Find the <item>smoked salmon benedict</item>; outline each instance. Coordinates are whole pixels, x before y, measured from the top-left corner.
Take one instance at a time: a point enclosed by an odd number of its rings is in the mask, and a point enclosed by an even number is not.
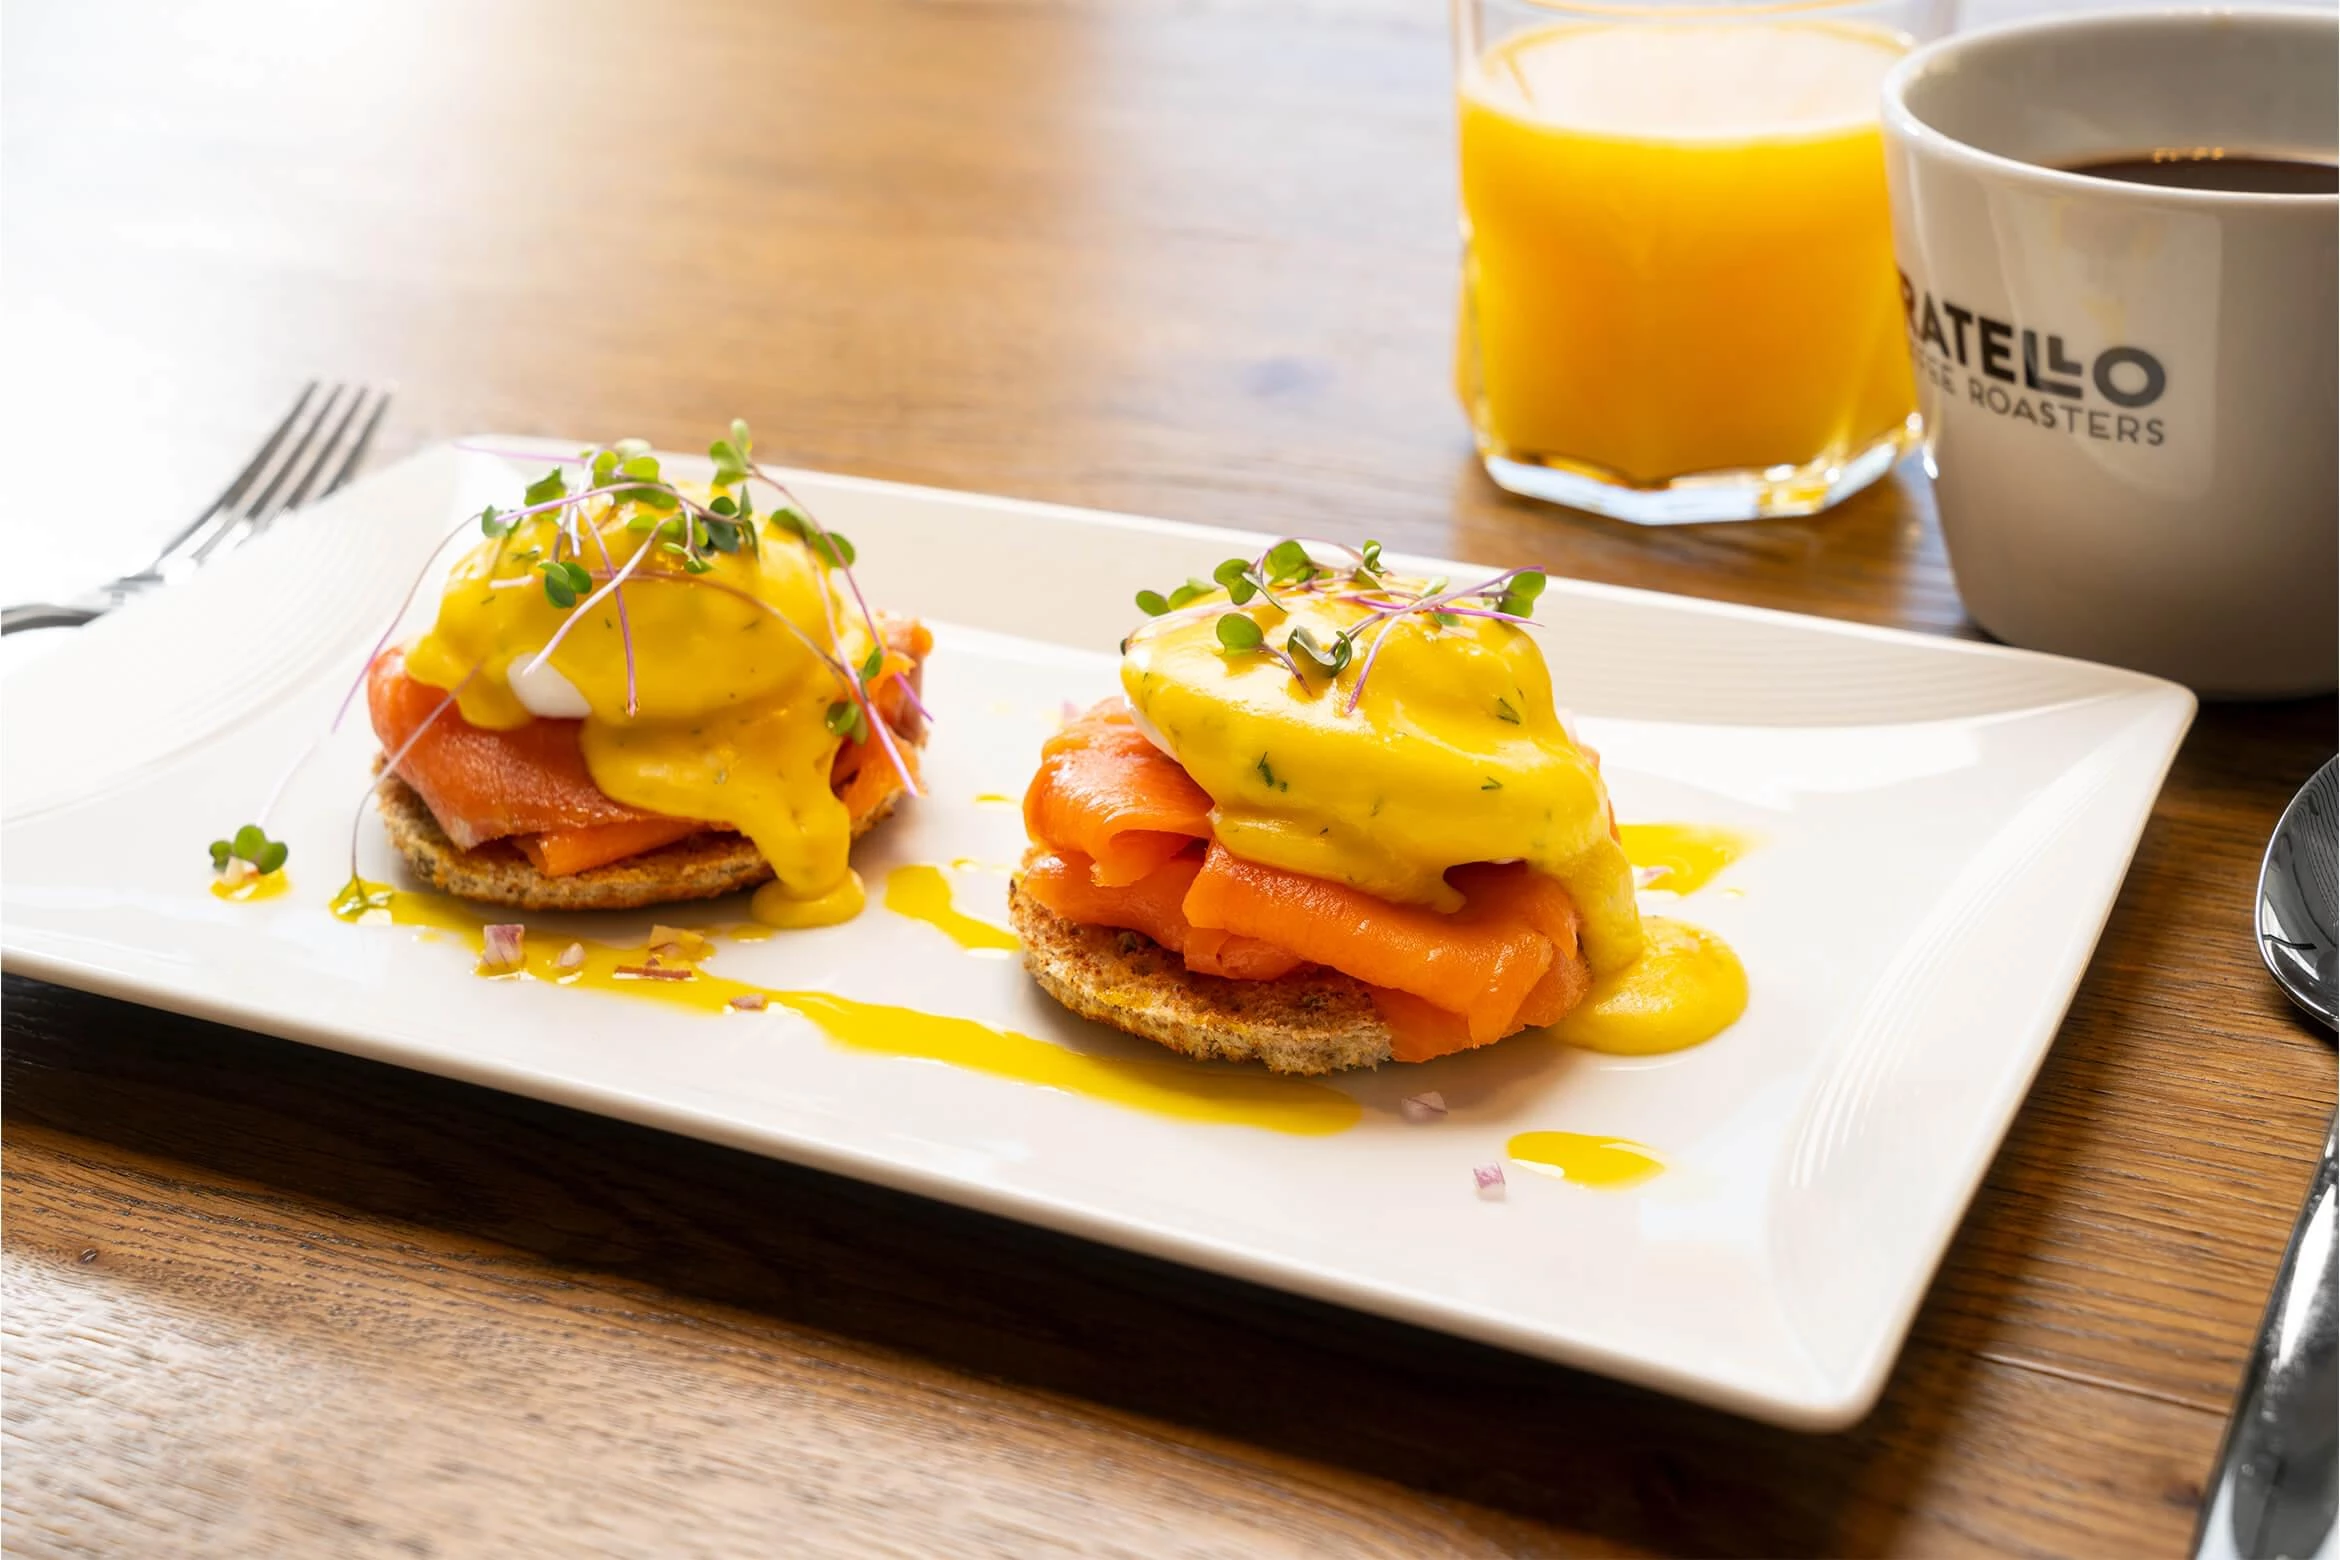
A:
[[[852,575],[852,543],[820,525],[754,462],[743,424],[715,443],[712,485],[676,485],[638,443],[590,451],[530,486],[520,507],[477,516],[481,537],[451,570],[427,633],[376,654],[364,681],[373,728],[383,747],[378,796],[394,844],[432,886],[467,899],[530,910],[632,908],[756,888],[755,916],[776,925],[829,925],[859,911],[863,890],[848,861],[850,843],[917,790],[917,761],[926,726],[918,690],[931,639],[921,624],[870,609]]]
[[[1122,697],[1087,710],[1048,740],[1023,804],[1032,845],[1010,899],[1027,966],[1044,989],[1073,1011],[1196,1056],[1259,1060],[1275,1071],[1305,1073],[1436,1058],[1560,1021],[1644,951],[1633,869],[1622,850],[1595,754],[1572,738],[1555,711],[1548,669],[1526,625],[1544,579],[1522,570],[1462,588],[1388,573],[1374,543],[1359,552],[1285,540],[1257,559],[1227,561],[1213,579],[1138,598],[1151,618],[1123,643]]]

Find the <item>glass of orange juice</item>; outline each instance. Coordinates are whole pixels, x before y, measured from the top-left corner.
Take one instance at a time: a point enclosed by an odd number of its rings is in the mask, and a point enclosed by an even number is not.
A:
[[[1815,513],[1877,479],[1914,440],[1916,412],[1890,233],[1878,107],[1881,78],[1905,51],[1943,29],[1951,0],[1809,0],[1805,3],[1602,3],[1598,0],[1455,0],[1465,267],[1456,378],[1489,475],[1512,491],[1650,525]]]

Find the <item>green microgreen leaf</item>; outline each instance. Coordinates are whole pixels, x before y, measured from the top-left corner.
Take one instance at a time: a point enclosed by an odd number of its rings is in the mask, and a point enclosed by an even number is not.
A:
[[[1521,717],[1517,710],[1504,698],[1498,697],[1496,701],[1496,712],[1498,719],[1511,724],[1521,724]]]
[[[1218,617],[1215,628],[1216,637],[1225,649],[1232,652],[1244,652],[1259,649],[1264,641],[1264,636],[1258,624],[1252,618],[1240,613],[1229,613]]]
[[[621,457],[614,449],[603,449],[594,455],[591,470],[593,487],[601,487],[609,485],[616,474]]]
[[[860,667],[860,679],[866,683],[877,676],[882,669],[885,661],[886,651],[883,645],[873,646]]]
[[[815,554],[832,567],[849,568],[856,560],[856,553],[851,542],[842,534],[834,531],[819,531],[811,534],[807,540]]]
[[[1278,542],[1266,555],[1265,564],[1268,579],[1275,583],[1304,582],[1317,572],[1314,564],[1304,545],[1297,540],[1288,539]]]
[[[1231,558],[1223,562],[1214,570],[1213,579],[1227,590],[1231,602],[1238,606],[1248,603],[1259,590],[1258,582],[1247,561],[1239,558]]]
[[[1487,777],[1481,787],[1482,791],[1494,791],[1502,788],[1501,782],[1493,777]]]
[[[1172,610],[1181,608],[1209,593],[1214,587],[1210,582],[1191,578],[1187,582],[1173,590],[1167,598],[1166,606]]]
[[[727,518],[736,517],[739,513],[739,507],[730,496],[719,494],[713,498],[708,507],[712,514]]]
[[[566,475],[561,468],[555,467],[525,490],[523,497],[525,506],[531,507],[565,497],[568,491]]]
[[[707,545],[717,552],[728,554],[736,551],[740,548],[741,527],[737,522],[715,519],[701,522]]]
[[[566,610],[572,608],[580,597],[591,590],[591,576],[582,566],[573,561],[546,561],[537,566],[544,577],[544,587],[547,598],[557,609]]]
[[[488,504],[479,515],[479,524],[484,535],[490,538],[502,538],[510,534],[518,522],[504,517],[504,513],[492,504]]]
[[[1345,635],[1337,636],[1329,647],[1320,644],[1305,625],[1296,625],[1288,636],[1286,648],[1297,665],[1304,665],[1329,678],[1338,676],[1348,663],[1352,652],[1351,640]]]
[[[784,505],[768,516],[768,524],[773,530],[802,540],[808,533],[808,525],[805,515],[790,506]]]
[[[749,426],[743,419],[734,418],[729,425],[730,442],[744,459],[751,453],[752,443]]]
[[[660,465],[655,457],[645,453],[633,455],[623,460],[617,469],[622,476],[639,482],[654,483],[660,481]]]
[[[682,566],[686,573],[697,575],[709,572],[714,566],[702,556],[686,554]]]
[[[1512,616],[1527,617],[1532,616],[1535,602],[1545,588],[1547,578],[1538,571],[1523,571],[1510,579],[1495,604],[1497,610]]]
[[[1378,575],[1382,572],[1381,567],[1382,544],[1376,540],[1368,539],[1362,547],[1359,572],[1369,575]]]
[[[824,719],[825,726],[833,734],[846,737],[857,742],[865,740],[867,729],[867,721],[861,704],[852,700],[839,700],[828,707]]]
[[[1150,617],[1159,617],[1166,614],[1171,608],[1169,600],[1159,593],[1152,590],[1140,590],[1135,597],[1135,603],[1140,610]]]
[[[211,841],[209,853],[215,871],[224,871],[235,861],[240,860],[249,864],[263,875],[280,870],[289,856],[289,847],[281,842],[270,839],[259,824],[247,824],[238,829],[231,838]]]

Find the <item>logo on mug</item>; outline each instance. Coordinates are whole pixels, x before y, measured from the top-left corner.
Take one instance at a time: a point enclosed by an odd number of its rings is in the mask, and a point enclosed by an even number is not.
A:
[[[2141,347],[2119,345],[2103,348],[2085,362],[2070,355],[2064,335],[2015,326],[1921,290],[1902,271],[1901,292],[1916,367],[1932,385],[1994,415],[2100,441],[2159,447],[2166,440],[2163,419],[2145,412],[2163,397],[2168,373],[2158,358]]]

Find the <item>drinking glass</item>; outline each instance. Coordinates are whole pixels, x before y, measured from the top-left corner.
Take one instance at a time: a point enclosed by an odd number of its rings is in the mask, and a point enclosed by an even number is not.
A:
[[[1817,513],[1878,478],[1918,434],[1902,302],[1892,254],[1878,104],[1881,78],[1907,50],[1944,30],[1951,0],[1816,0],[1812,3],[1568,3],[1564,0],[1454,0],[1465,260],[1455,378],[1489,475],[1507,490],[1649,525]]]

